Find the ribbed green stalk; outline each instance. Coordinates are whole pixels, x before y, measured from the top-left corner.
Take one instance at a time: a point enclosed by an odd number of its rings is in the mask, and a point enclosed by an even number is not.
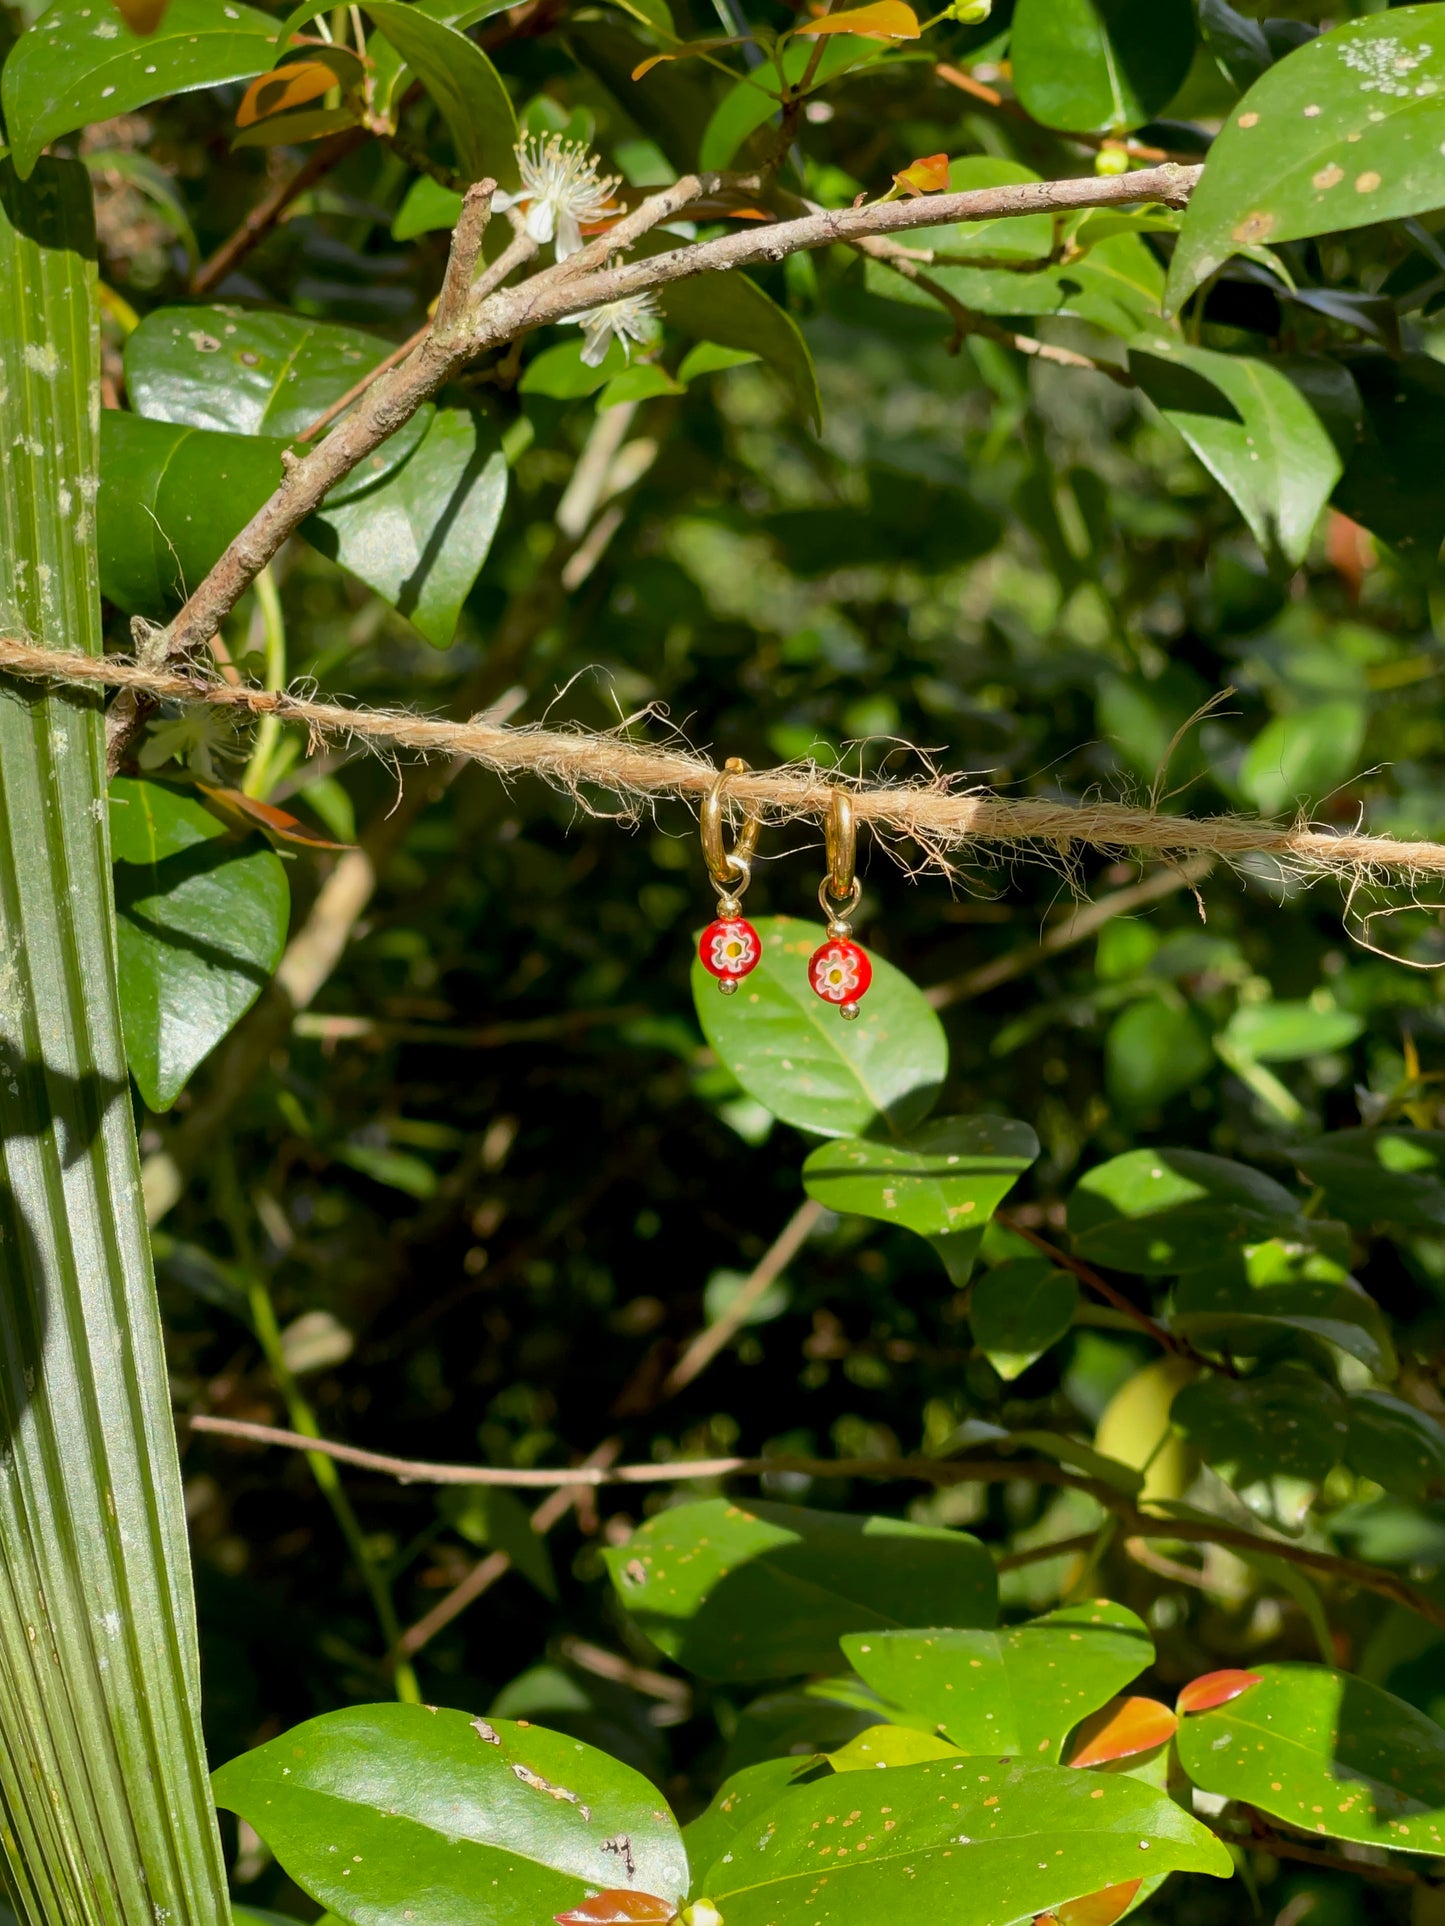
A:
[[[33,1926],[212,1926],[229,1915],[200,1731],[198,1658],[181,1492],[120,1025],[100,706],[91,695],[0,682],[0,1523],[0,1833],[13,1900]],[[94,536],[99,398],[93,227],[88,179],[80,165],[45,161],[25,185],[0,164],[0,628],[54,647],[99,652],[100,622]]]

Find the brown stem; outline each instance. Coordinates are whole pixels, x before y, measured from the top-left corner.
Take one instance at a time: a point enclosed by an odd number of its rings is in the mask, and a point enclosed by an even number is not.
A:
[[[758,1302],[794,1258],[822,1216],[824,1207],[812,1199],[805,1199],[758,1262],[726,1310],[717,1320],[697,1333],[687,1345],[662,1386],[661,1397],[670,1398],[694,1380],[732,1340]]]
[[[199,299],[212,291],[263,240],[293,202],[336,167],[369,137],[366,129],[358,126],[335,135],[316,148],[296,173],[277,186],[254,207],[239,226],[193,276],[190,287],[191,297]]]
[[[429,321],[372,369],[301,431],[296,440],[302,443],[312,441],[334,422],[379,379],[408,358],[420,345],[430,331]]]
[[[1084,1262],[1056,1245],[1008,1212],[999,1211],[995,1214],[998,1222],[1033,1245],[1147,1333],[1152,1339],[1172,1354],[1183,1357],[1196,1356],[1188,1344],[1165,1328]]]
[[[1432,1876],[1407,1867],[1347,1858],[1298,1843],[1279,1834],[1251,1807],[1241,1807],[1251,1826],[1251,1844],[1274,1857],[1345,1873],[1380,1884],[1414,1886],[1438,1891],[1445,1883],[1445,1878]],[[1238,1839],[1219,1832],[1227,1844],[1239,1844]]]

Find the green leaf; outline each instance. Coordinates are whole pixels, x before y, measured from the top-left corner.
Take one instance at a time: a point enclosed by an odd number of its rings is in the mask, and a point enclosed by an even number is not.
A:
[[[1393,1126],[1332,1132],[1290,1153],[1307,1178],[1324,1190],[1328,1210],[1363,1230],[1388,1221],[1406,1229],[1433,1232],[1445,1227],[1445,1132]]]
[[[843,1650],[861,1677],[890,1704],[926,1721],[969,1754],[979,1755],[1013,1754],[1032,1762],[1057,1762],[1071,1728],[1116,1695],[1153,1662],[1154,1648],[1145,1624],[1124,1607],[1100,1600],[1065,1607],[1012,1629],[853,1634],[842,1640]]]
[[[869,1727],[826,1756],[833,1770],[839,1772],[883,1769],[943,1758],[957,1758],[959,1747],[915,1727],[879,1724]]]
[[[1364,412],[1360,430],[1333,498],[1339,508],[1427,570],[1434,564],[1445,529],[1445,476],[1437,452],[1445,432],[1445,367],[1424,353],[1407,353],[1396,360],[1385,354],[1352,356],[1348,364]]]
[[[1189,204],[1170,266],[1167,303],[1172,312],[1237,250],[1393,220],[1438,208],[1445,199],[1445,160],[1441,153],[1440,89],[1445,85],[1445,44],[1435,6],[1417,4],[1351,20],[1297,48],[1262,75],[1233,110],[1210,149],[1208,164]]]
[[[1011,1382],[1063,1337],[1073,1322],[1079,1291],[1073,1277],[1056,1269],[1047,1258],[1008,1260],[975,1281],[970,1302],[970,1318],[974,1339],[1002,1379]]]
[[[1271,66],[1274,57],[1262,28],[1257,22],[1239,13],[1225,0],[1197,0],[1198,23],[1205,43],[1220,69],[1240,93],[1245,91]]]
[[[1137,234],[1125,232],[1101,242],[1080,261],[1031,273],[1004,268],[928,265],[925,275],[966,307],[985,314],[1022,317],[1067,316],[1078,318],[1127,340],[1158,316],[1164,273]],[[881,262],[869,260],[864,279],[869,291],[893,300],[937,310],[938,304],[926,289]],[[1012,222],[980,224],[992,229],[1010,226]],[[924,230],[934,235],[947,230]]]
[[[1430,1414],[1384,1392],[1368,1389],[1350,1397],[1347,1460],[1352,1470],[1382,1486],[1385,1490],[1411,1497],[1420,1497],[1445,1487],[1445,1429]]]
[[[698,1882],[732,1926],[875,1926],[896,1917],[974,1922],[1022,1920],[1112,1884],[1182,1868],[1228,1877],[1233,1864],[1224,1846],[1169,1798],[1129,1776],[997,1761],[991,1756],[900,1767],[880,1775],[825,1778],[788,1790],[744,1832]]]
[[[1146,1275],[1195,1271],[1234,1255],[1245,1246],[1278,1236],[1310,1242],[1308,1229],[1291,1194],[1260,1171],[1207,1153],[1184,1149],[1134,1149],[1088,1172],[1073,1192],[1068,1207],[1069,1227],[1077,1253],[1092,1262]]]
[[[734,165],[740,148],[750,135],[780,114],[776,67],[767,67],[726,90],[703,131],[699,152],[699,166],[705,170],[726,170]],[[812,82],[819,87],[851,67],[879,58],[885,48],[879,43],[848,34],[830,36],[824,47]],[[782,50],[781,64],[790,86],[800,83],[814,55],[814,47],[804,40],[793,40]]]
[[[543,1537],[532,1528],[529,1512],[513,1493],[498,1487],[472,1486],[447,1488],[438,1498],[438,1509],[454,1531],[474,1545],[491,1547],[507,1554],[513,1565],[544,1597],[555,1601],[558,1593],[551,1557]]]
[[[214,433],[106,409],[101,418],[101,481],[97,509],[102,593],[125,612],[160,619],[175,611],[202,579],[230,541],[277,488],[283,473],[280,457],[286,443],[270,438]]]
[[[967,1236],[975,1249],[989,1218],[1016,1181],[1039,1155],[1038,1141],[1030,1126],[1014,1120],[994,1117],[935,1118],[895,1144],[844,1138],[817,1147],[803,1164],[803,1181],[809,1195],[831,1210],[875,1218],[931,1238]]]
[[[1121,1109],[1134,1112],[1154,1110],[1207,1077],[1214,1064],[1210,1043],[1193,1011],[1186,1006],[1149,996],[1125,1007],[1112,1021],[1105,1042],[1106,1081],[1111,1100]]]
[[[612,379],[626,370],[629,364],[621,344],[614,337],[601,363],[592,366],[582,360],[584,343],[579,340],[567,340],[545,349],[528,363],[518,384],[519,392],[565,401],[584,398],[599,391]]]
[[[1357,771],[1367,723],[1363,704],[1342,699],[1272,719],[1250,745],[1239,771],[1239,787],[1262,813],[1275,814],[1317,804]]]
[[[672,377],[665,368],[653,361],[635,364],[612,376],[598,399],[598,412],[626,403],[634,403],[664,395],[677,395],[685,392],[683,385]]]
[[[170,1391],[149,1252],[116,982],[100,695],[2,679],[0,683],[0,920],[7,962],[0,1011],[0,1237],[4,1250],[4,1340],[0,1360],[6,1474],[0,1480],[0,1562],[8,1606],[0,1636],[0,1840],[6,1888],[29,1926],[145,1926],[160,1909],[173,1926],[225,1926],[226,1873],[206,1781],[194,1608]],[[91,187],[82,165],[46,159],[23,187],[8,160],[0,164],[0,286],[9,290],[0,322],[0,441],[9,456],[0,497],[0,626],[49,648],[100,656],[103,636],[90,505],[98,479],[99,329]]]
[[[192,794],[160,783],[118,777],[110,791],[119,943],[119,981],[128,1063],[147,1105],[154,1111],[168,1110],[199,1064],[253,1003],[269,980],[284,947],[290,913],[286,869],[274,851],[252,839],[241,846]]]
[[[715,979],[695,959],[691,986],[700,1021],[709,1044],[747,1092],[784,1121],[824,1137],[856,1136],[882,1129],[898,1137],[917,1126],[932,1107],[947,1071],[947,1044],[940,1021],[915,985],[881,957],[872,957],[874,976],[857,1021],[847,1022],[813,993],[807,978],[807,959],[823,939],[822,930],[791,917],[758,919],[763,957],[735,996],[720,996]]]
[[[452,230],[459,219],[463,204],[461,194],[425,174],[413,180],[392,223],[391,235],[398,243],[413,239],[421,234],[441,229]]]
[[[400,0],[366,0],[366,12],[434,99],[451,134],[465,184],[490,177],[509,192],[521,185],[514,148],[518,135],[515,111],[500,75],[480,47],[463,32]]]
[[[1207,1461],[1236,1486],[1249,1486],[1279,1474],[1318,1485],[1344,1457],[1350,1422],[1344,1399],[1303,1363],[1289,1362],[1251,1378],[1208,1377],[1183,1388],[1174,1398],[1170,1416]]]
[[[1406,1702],[1356,1677],[1324,1667],[1268,1664],[1254,1667],[1262,1681],[1223,1707],[1182,1718],[1176,1738],[1179,1760],[1192,1781],[1205,1792],[1243,1801],[1303,1832],[1401,1851],[1445,1854],[1445,1731]]]
[[[253,77],[271,67],[279,41],[276,20],[239,0],[171,0],[161,27],[148,37],[131,33],[113,7],[76,0],[55,0],[10,50],[0,77],[0,91],[14,162],[22,178],[28,176],[44,146],[93,122],[109,120],[175,94]]]
[[[407,1704],[351,1707],[310,1720],[218,1769],[213,1781],[217,1803],[247,1819],[301,1889],[343,1919],[364,1926],[402,1920],[409,1909],[417,1926],[531,1926],[618,1882],[619,1859],[604,1843],[628,1838],[637,1888],[679,1901],[687,1891],[687,1865],[680,1832],[654,1787],[636,1771],[567,1735],[502,1719],[478,1723],[464,1712]]]
[[[739,272],[677,280],[658,290],[657,300],[668,323],[691,338],[754,354],[771,365],[790,388],[813,428],[821,430],[822,408],[812,357],[796,322],[755,283]]]
[[[963,222],[913,231],[909,245],[979,259],[1012,262],[1046,261],[1055,248],[1054,218],[1046,212],[987,220]],[[993,155],[966,155],[951,160],[949,167],[949,192],[959,192],[1038,182],[1042,178],[1035,170],[1017,161]]]
[[[719,1860],[739,1831],[770,1806],[813,1762],[806,1758],[787,1756],[759,1761],[731,1774],[719,1788],[708,1808],[686,1827],[683,1835],[689,1862],[695,1874]]]
[[[1308,1002],[1279,1000],[1260,1004],[1242,1004],[1235,1010],[1222,1034],[1232,1050],[1257,1062],[1289,1062],[1303,1060],[1347,1047],[1365,1030],[1365,1020],[1351,1012],[1335,1009],[1321,1009]]]
[[[837,1667],[837,1640],[845,1631],[886,1629],[917,1622],[992,1623],[997,1611],[993,1562],[978,1541],[966,1534],[878,1517],[859,1517],[775,1504],[714,1499],[672,1508],[646,1523],[626,1544],[603,1552],[610,1576],[624,1606],[662,1651],[705,1678],[724,1680],[770,1678]]]
[[[505,505],[509,466],[492,419],[470,404],[438,407],[416,449],[400,467],[364,492],[326,504],[301,527],[306,539],[390,602],[433,645],[444,648],[452,642],[463,605],[486,560]]]
[[[705,340],[693,346],[684,357],[677,371],[677,380],[685,387],[698,378],[757,361],[760,357],[755,352],[725,347]]]
[[[393,344],[366,332],[290,313],[215,305],[154,310],[132,333],[125,346],[126,390],[135,413],[153,419],[242,435],[293,440],[392,351]],[[433,417],[433,406],[427,403],[329,493],[328,506],[350,499],[396,469],[418,447]]]
[[[1320,514],[1341,472],[1341,461],[1319,417],[1291,378],[1266,361],[1189,346],[1161,332],[1141,338],[1129,348],[1129,369],[1141,387],[1236,504],[1267,559],[1295,567],[1303,560]]]
[[[1149,121],[1168,104],[1187,76],[1196,44],[1193,12],[1188,0],[1019,0],[1013,16],[1010,50],[1013,82],[1020,101],[1032,118],[1048,127],[1075,132],[1123,132]]]
[[[1329,1343],[1357,1358],[1378,1375],[1393,1375],[1396,1359],[1388,1328],[1376,1304],[1340,1266],[1319,1250],[1271,1238],[1229,1263],[1199,1271],[1181,1280],[1174,1293],[1171,1328],[1206,1348],[1226,1347],[1235,1356],[1252,1356],[1275,1345],[1283,1333],[1293,1330]]]

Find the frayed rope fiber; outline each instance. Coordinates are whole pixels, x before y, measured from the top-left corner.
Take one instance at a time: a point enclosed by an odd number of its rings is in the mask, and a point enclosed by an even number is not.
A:
[[[1300,879],[1336,875],[1352,884],[1445,875],[1445,845],[1280,826],[1240,817],[1183,818],[1124,804],[1003,798],[984,788],[955,788],[950,778],[848,786],[855,815],[887,838],[909,838],[937,858],[974,843],[1023,851],[1027,845],[1046,846],[1055,857],[1076,845],[1102,850],[1148,852],[1162,857],[1213,856],[1226,862],[1252,855],[1268,855]],[[0,670],[24,678],[132,689],[158,699],[270,715],[305,726],[314,739],[338,738],[382,748],[466,757],[504,776],[534,775],[568,792],[597,789],[632,807],[667,798],[700,798],[720,772],[697,752],[641,744],[621,734],[506,726],[478,717],[462,722],[341,705],[142,665],[116,656],[94,658],[0,637]],[[826,814],[837,778],[804,765],[729,775],[727,793],[734,802],[773,821]]]

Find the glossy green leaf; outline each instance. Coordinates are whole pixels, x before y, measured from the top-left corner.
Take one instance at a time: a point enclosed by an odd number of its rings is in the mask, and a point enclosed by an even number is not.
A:
[[[129,113],[170,95],[253,77],[271,67],[279,41],[277,21],[240,0],[171,0],[160,28],[148,37],[132,33],[112,6],[80,0],[56,0],[19,39],[4,62],[0,91],[13,157],[22,177],[28,175],[44,146],[89,124]]]
[[[1318,1485],[1343,1458],[1350,1425],[1346,1405],[1340,1394],[1305,1364],[1290,1362],[1248,1378],[1207,1377],[1183,1388],[1174,1398],[1170,1416],[1206,1460],[1236,1486],[1248,1486],[1280,1474]]]
[[[1123,339],[1131,339],[1159,315],[1164,273],[1137,233],[1120,233],[1092,248],[1082,260],[1032,273],[1002,267],[950,265],[946,260],[926,267],[926,276],[964,306],[984,314],[1027,317],[1066,316],[1083,320]],[[938,304],[925,288],[881,262],[870,260],[864,280],[870,292],[908,304],[937,310]],[[977,224],[991,231],[1021,225],[1038,217],[1021,217],[1016,221]],[[966,241],[953,243],[967,253],[973,251]]]
[[[1197,1016],[1186,1006],[1149,996],[1127,1006],[1113,1019],[1105,1040],[1106,1081],[1110,1097],[1122,1110],[1138,1112],[1155,1109],[1207,1077],[1213,1065],[1213,1050]]]
[[[704,340],[694,345],[685,355],[677,370],[677,379],[685,387],[695,380],[707,375],[757,361],[760,357],[754,352],[726,347]]]
[[[1263,814],[1293,813],[1320,803],[1339,785],[1358,773],[1367,719],[1362,703],[1338,700],[1273,718],[1252,742],[1239,769],[1238,782],[1245,794]]]
[[[290,899],[285,867],[275,852],[253,839],[240,845],[191,793],[159,783],[118,777],[110,793],[119,947],[119,983],[128,1062],[146,1104],[154,1111],[168,1110],[196,1067],[256,1000],[279,960],[287,932]]]
[[[1198,1270],[1235,1255],[1246,1246],[1275,1236],[1311,1241],[1292,1194],[1258,1170],[1208,1153],[1183,1149],[1140,1149],[1127,1152],[1087,1173],[1072,1193],[1068,1208],[1069,1228],[1077,1253],[1093,1262],[1149,1276]]]
[[[161,1912],[172,1926],[224,1926],[228,1913],[225,1867],[206,1781],[195,1619],[171,1397],[149,1249],[116,982],[102,707],[98,693],[15,682],[0,678],[0,919],[7,954],[0,1010],[0,1242],[5,1253],[0,1315],[0,1414],[5,1469],[0,1481],[0,1801],[4,1886],[28,1926],[146,1926]],[[0,161],[0,443],[8,455],[0,503],[0,633],[28,635],[45,648],[101,655],[102,621],[90,509],[98,476],[99,338],[91,183],[80,164],[45,159],[25,185]]]
[[[1274,1346],[1285,1333],[1295,1331],[1333,1344],[1381,1376],[1394,1374],[1394,1350],[1386,1323],[1373,1299],[1332,1258],[1310,1247],[1271,1238],[1231,1262],[1183,1277],[1175,1289],[1171,1327],[1208,1351],[1225,1346],[1233,1356],[1251,1356]]]
[[[1362,1230],[1387,1222],[1417,1231],[1437,1231],[1445,1226],[1445,1131],[1419,1130],[1400,1125],[1333,1132],[1299,1147],[1292,1155],[1305,1176],[1324,1190],[1327,1210]]]
[[[975,1248],[989,1218],[1018,1178],[1038,1158],[1038,1140],[1030,1127],[1013,1119],[990,1117],[934,1118],[896,1143],[848,1138],[825,1143],[811,1153],[803,1166],[803,1181],[809,1195],[835,1212],[858,1214],[901,1226],[927,1237],[969,1238]]]
[[[1237,250],[1382,222],[1433,210],[1445,200],[1445,159],[1441,152],[1440,91],[1445,85],[1445,44],[1434,5],[1415,5],[1351,20],[1295,49],[1261,76],[1234,109],[1211,147],[1206,171],[1189,203],[1169,272],[1169,303],[1174,309]]]
[[[1258,1062],[1294,1062],[1342,1049],[1357,1039],[1365,1027],[1363,1019],[1354,1013],[1334,1008],[1318,1008],[1309,1002],[1281,1000],[1257,1004],[1240,1004],[1224,1028],[1223,1037],[1234,1052]]]
[[[1262,28],[1257,21],[1238,12],[1225,0],[1197,0],[1198,24],[1206,46],[1221,70],[1240,93],[1255,83],[1273,62],[1274,56]]]
[[[1227,1877],[1233,1866],[1224,1845],[1166,1796],[1128,1776],[1079,1772],[1053,1765],[1000,1763],[991,1756],[906,1766],[871,1776],[850,1774],[794,1787],[749,1827],[699,1881],[731,1926],[886,1926],[904,1911],[914,1919],[949,1919],[970,1926],[1021,1920],[1125,1879],[1186,1868]]]
[[[440,1494],[437,1506],[451,1528],[470,1543],[505,1552],[514,1566],[545,1597],[553,1601],[559,1596],[551,1556],[544,1538],[532,1529],[528,1509],[515,1494],[498,1486],[451,1487]]]
[[[969,1315],[974,1339],[1002,1379],[1011,1382],[1063,1337],[1071,1325],[1079,1299],[1076,1281],[1045,1258],[1008,1260],[977,1279],[972,1290]]]
[[[673,1508],[648,1521],[626,1544],[603,1553],[617,1594],[643,1631],[667,1654],[708,1679],[771,1678],[837,1667],[839,1636],[854,1630],[879,1630],[919,1622],[992,1624],[997,1607],[993,1562],[978,1541],[965,1534],[888,1519],[828,1513],[769,1503],[710,1500]]]
[[[341,501],[329,501],[302,526],[306,538],[393,605],[430,643],[446,648],[454,637],[462,606],[487,558],[505,505],[509,468],[492,418],[468,404],[438,407],[416,449],[402,465],[373,486]]]
[[[1267,558],[1295,567],[1303,560],[1320,514],[1341,472],[1341,461],[1320,418],[1293,381],[1268,361],[1190,346],[1161,331],[1144,336],[1130,347],[1129,368],[1137,382],[1236,504]]]
[[[462,1712],[405,1703],[352,1707],[313,1719],[218,1769],[213,1780],[217,1803],[247,1819],[302,1890],[354,1926],[379,1926],[411,1912],[416,1926],[533,1926],[618,1881],[617,1838],[628,1838],[637,1888],[677,1900],[688,1890],[686,1857],[678,1827],[654,1787],[633,1769],[570,1736],[502,1719],[478,1722]]]
[[[677,395],[685,392],[684,386],[670,375],[660,364],[653,362],[639,362],[612,376],[596,403],[600,412],[625,403],[634,403],[662,396]]]
[[[684,1829],[683,1835],[691,1868],[695,1876],[720,1859],[740,1829],[769,1807],[814,1763],[807,1757],[785,1756],[760,1761],[729,1774],[706,1809]]]
[[[886,1132],[900,1136],[916,1127],[932,1107],[947,1070],[947,1042],[938,1018],[914,984],[883,958],[873,957],[873,980],[857,1021],[847,1022],[813,993],[807,978],[807,960],[825,935],[820,927],[790,917],[758,918],[763,958],[733,997],[720,996],[715,979],[694,961],[692,982],[695,1005],[708,1042],[746,1091],[782,1120],[821,1136],[836,1137]]]
[[[668,324],[691,338],[758,355],[779,374],[816,430],[821,428],[822,408],[812,357],[795,320],[747,276],[734,272],[675,281],[658,290],[658,303]]]
[[[392,351],[393,344],[369,333],[296,314],[221,305],[154,309],[133,332],[125,345],[126,389],[134,412],[148,418],[236,434],[293,440]],[[431,404],[425,404],[327,496],[329,505],[350,499],[396,469],[419,444],[434,414]]]
[[[1154,1648],[1145,1624],[1126,1608],[1101,1600],[1068,1606],[1011,1629],[854,1634],[842,1640],[843,1651],[862,1678],[888,1702],[929,1723],[969,1754],[1016,1755],[1032,1762],[1057,1762],[1068,1734],[1079,1721],[1109,1701],[1153,1662]]]
[[[485,53],[465,33],[400,0],[367,0],[366,12],[436,102],[451,134],[464,183],[491,177],[503,188],[512,191],[521,184],[514,150],[518,135],[516,117],[506,86]]]
[[[1394,358],[1384,353],[1351,357],[1348,365],[1363,411],[1361,427],[1334,496],[1336,506],[1426,570],[1434,564],[1445,530],[1445,475],[1436,457],[1445,428],[1445,367],[1428,355],[1416,352]]]
[[[1187,75],[1196,45],[1193,11],[1187,0],[1019,0],[1013,16],[1010,50],[1014,87],[1026,111],[1045,126],[1076,132],[1123,132],[1152,119],[1173,98]]]
[[[1351,1469],[1391,1492],[1415,1498],[1445,1492],[1445,1427],[1426,1411],[1384,1392],[1368,1389],[1349,1398],[1349,1432],[1346,1457]]]
[[[1445,1730],[1404,1701],[1356,1677],[1321,1666],[1268,1664],[1254,1667],[1262,1681],[1226,1705],[1182,1719],[1175,1743],[1183,1769],[1201,1790],[1242,1801],[1302,1832],[1400,1851],[1445,1854]]]
[[[462,210],[462,195],[427,175],[420,175],[411,184],[392,223],[391,236],[398,242],[414,239],[421,234],[441,229],[450,230],[454,228]]]
[[[160,619],[174,612],[206,574],[228,544],[280,484],[283,440],[216,433],[107,409],[101,417],[101,481],[97,509],[102,593],[125,612]]]
[[[601,362],[594,366],[583,361],[583,341],[573,338],[546,348],[528,363],[518,384],[519,392],[565,401],[584,398],[599,391],[613,378],[626,370],[629,364],[621,344],[614,338]]]
[[[827,1754],[828,1761],[835,1773],[884,1769],[957,1756],[959,1748],[946,1740],[911,1726],[877,1724],[856,1735],[841,1747]]]

